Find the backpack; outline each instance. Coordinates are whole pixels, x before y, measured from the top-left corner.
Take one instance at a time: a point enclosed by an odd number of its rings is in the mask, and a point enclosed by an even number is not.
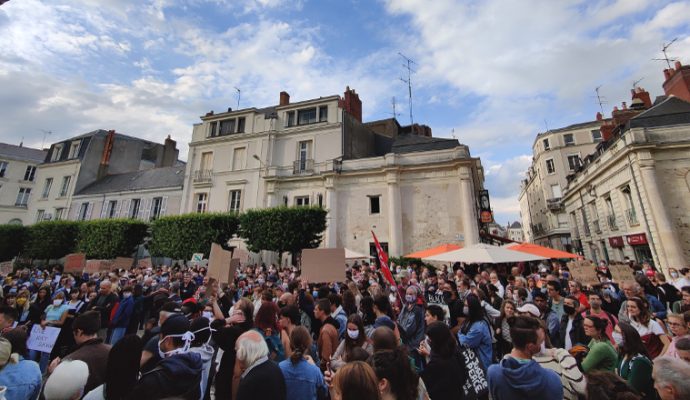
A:
[[[269,353],[269,358],[277,363],[286,359],[285,350],[280,338],[280,335],[274,334],[267,335],[264,331],[259,329],[254,329],[257,331],[263,336],[265,340],[268,347]],[[269,329],[268,333],[272,333]]]

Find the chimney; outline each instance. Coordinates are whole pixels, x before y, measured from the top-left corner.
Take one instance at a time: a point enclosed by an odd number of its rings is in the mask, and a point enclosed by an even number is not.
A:
[[[289,104],[290,102],[290,96],[287,92],[283,91],[280,92],[279,106],[284,106]]]
[[[663,84],[664,91],[667,96],[675,96],[685,101],[690,102],[690,66],[683,66],[679,61],[675,61],[675,69],[668,69],[664,70],[665,80]]]
[[[100,179],[106,176],[108,173],[110,159],[112,152],[114,141],[115,130],[109,130],[106,136],[103,148],[102,155],[97,175],[97,179]]]
[[[603,116],[601,112],[597,112],[596,116],[596,120],[598,121],[602,121],[603,120]]]
[[[179,150],[176,147],[176,141],[172,139],[170,135],[168,135],[164,143],[163,150],[163,154],[161,163],[160,167],[169,167],[174,166],[179,154]]]
[[[362,121],[362,103],[354,89],[350,89],[348,85],[344,93],[343,99],[339,100],[339,107],[349,114],[354,118],[361,123]]]
[[[652,107],[652,103],[650,95],[644,88],[638,87],[633,90],[631,90],[632,98],[633,102],[635,99],[639,99],[644,104],[644,108],[647,109]],[[633,103],[630,105],[632,106]]]
[[[604,122],[600,127],[601,136],[603,141],[609,141],[613,136],[613,131],[615,127],[616,126],[612,123]]]
[[[623,110],[627,110],[628,109],[627,104],[626,102],[622,102],[622,108]]]

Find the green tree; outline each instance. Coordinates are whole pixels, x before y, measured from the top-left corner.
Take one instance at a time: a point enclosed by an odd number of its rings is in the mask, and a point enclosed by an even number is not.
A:
[[[7,224],[3,225],[0,225],[0,261],[6,261],[10,260],[22,252],[27,236],[27,229],[25,226],[12,224]]]
[[[323,233],[326,227],[326,219],[327,211],[320,207],[277,207],[273,208],[250,210],[240,215],[240,236],[246,240],[249,250],[256,252],[263,250],[275,251],[281,254],[287,251],[295,255],[300,253],[302,249],[318,247],[322,240]]]
[[[78,251],[86,254],[88,258],[107,259],[111,259],[121,256],[131,256],[135,251],[137,246],[143,243],[148,231],[149,225],[145,222],[133,219],[102,219],[98,220],[88,221],[81,224],[77,247]]]
[[[211,243],[217,243],[225,247],[228,240],[237,232],[239,223],[237,213],[193,213],[184,215],[161,217],[151,223],[151,236],[150,251],[153,256],[170,257],[174,259],[190,260],[193,253],[204,253],[207,257],[210,253]]]
[[[37,259],[56,259],[62,257],[75,251],[80,228],[82,222],[70,221],[44,221],[28,227],[28,233],[25,248],[25,253],[30,257]]]

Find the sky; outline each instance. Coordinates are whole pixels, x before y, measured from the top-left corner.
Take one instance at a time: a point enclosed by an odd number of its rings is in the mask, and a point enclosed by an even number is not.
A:
[[[607,116],[613,107],[629,99],[634,80],[654,97],[662,94],[663,68],[661,47],[676,37],[668,56],[690,64],[690,1],[606,0],[163,0],[9,0],[0,6],[0,141],[35,147],[97,129],[109,129],[159,142],[171,134],[185,160],[193,125],[206,111],[236,108],[240,88],[240,108],[277,105],[280,90],[289,92],[293,101],[343,93],[346,85],[359,92],[365,121],[393,117],[393,97],[397,117],[403,125],[410,122],[404,55],[412,60],[412,113],[415,122],[429,125],[437,137],[454,137],[470,147],[471,156],[481,158],[497,222],[503,224],[519,219],[518,194],[521,180],[531,161],[534,137],[542,131],[592,120],[599,109],[593,90],[599,86]]]

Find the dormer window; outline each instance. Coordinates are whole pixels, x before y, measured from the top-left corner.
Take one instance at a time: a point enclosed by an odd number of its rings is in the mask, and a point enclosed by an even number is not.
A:
[[[54,146],[52,154],[51,161],[56,161],[60,160],[62,154],[63,146],[62,144],[58,144]]]
[[[316,108],[310,108],[308,109],[299,110],[298,113],[298,124],[301,125],[311,124],[317,122],[317,115]]]
[[[73,141],[71,144],[69,155],[68,159],[73,159],[78,157],[81,144],[81,140],[77,140],[79,141]]]

